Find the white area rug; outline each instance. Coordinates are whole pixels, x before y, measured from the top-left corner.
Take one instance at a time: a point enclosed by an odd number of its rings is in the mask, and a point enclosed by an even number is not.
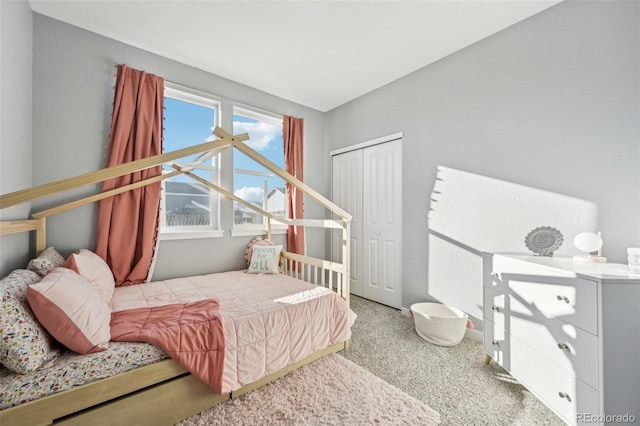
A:
[[[428,406],[391,385],[354,363],[337,354],[333,354],[306,365],[263,387],[234,400],[225,402],[184,421],[179,424],[185,426],[200,425],[360,425],[436,425],[440,423],[440,415]]]

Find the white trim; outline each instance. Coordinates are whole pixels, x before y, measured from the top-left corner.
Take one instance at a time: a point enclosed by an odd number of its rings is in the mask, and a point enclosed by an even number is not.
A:
[[[213,238],[221,238],[225,235],[223,230],[201,230],[199,231],[161,231],[159,235],[159,240],[165,241],[166,240],[181,240],[190,239]]]
[[[262,229],[256,228],[246,229],[236,228],[229,231],[232,237],[255,236],[262,236],[266,234],[266,229]],[[280,228],[276,228],[272,226],[271,235],[287,235],[287,227]]]
[[[255,107],[252,107],[235,103],[234,102],[233,109],[233,115],[237,115],[248,118],[264,122],[272,125],[279,126],[283,126],[283,116],[278,114]]]
[[[400,132],[381,137],[349,146],[330,151],[330,155],[333,156],[356,150],[376,145],[383,143],[389,142],[403,138],[403,132]]]
[[[482,331],[474,330],[476,329],[470,329],[468,327],[465,331],[465,335],[464,337],[473,341],[482,342],[483,342],[484,339],[484,335]]]
[[[344,229],[344,224],[336,220],[310,219],[298,219],[276,218],[271,219],[276,222],[275,227],[279,224],[283,224],[295,226],[312,227],[316,227],[338,229]]]
[[[212,96],[194,89],[191,89],[173,84],[165,81],[165,87],[164,96],[167,97],[185,102],[191,103],[216,110],[216,118],[214,126],[218,124],[221,105],[219,101]]]

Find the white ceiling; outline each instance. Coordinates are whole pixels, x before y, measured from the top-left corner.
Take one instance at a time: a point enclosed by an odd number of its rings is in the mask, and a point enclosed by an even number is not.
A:
[[[366,1],[200,1],[145,0],[141,1],[85,0],[29,0],[33,11],[163,56],[321,111],[327,111],[389,83],[556,4],[560,0],[511,0],[489,1],[482,0]]]

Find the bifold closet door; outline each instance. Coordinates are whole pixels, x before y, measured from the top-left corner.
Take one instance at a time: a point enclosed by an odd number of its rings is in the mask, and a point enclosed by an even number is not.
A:
[[[362,229],[361,213],[362,209],[362,150],[356,150],[333,156],[333,202],[353,216],[351,223],[350,256],[351,261],[350,270],[350,292],[355,295],[362,296],[362,243],[361,239]],[[342,262],[342,232],[332,231],[332,243],[333,261]]]
[[[362,176],[362,266],[363,297],[400,309],[402,301],[402,252],[402,148],[401,139],[368,147],[363,149]]]

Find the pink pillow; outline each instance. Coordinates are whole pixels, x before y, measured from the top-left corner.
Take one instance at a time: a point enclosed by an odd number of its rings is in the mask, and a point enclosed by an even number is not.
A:
[[[93,285],[104,300],[109,304],[115,289],[115,281],[112,272],[107,264],[101,257],[89,250],[81,249],[69,256],[64,264],[65,267],[73,270],[84,278]]]
[[[39,282],[31,285],[27,288],[27,299],[36,317],[43,326],[55,339],[77,353],[83,354],[101,351],[107,348],[110,337],[110,308],[90,283],[71,269],[56,267]]]

